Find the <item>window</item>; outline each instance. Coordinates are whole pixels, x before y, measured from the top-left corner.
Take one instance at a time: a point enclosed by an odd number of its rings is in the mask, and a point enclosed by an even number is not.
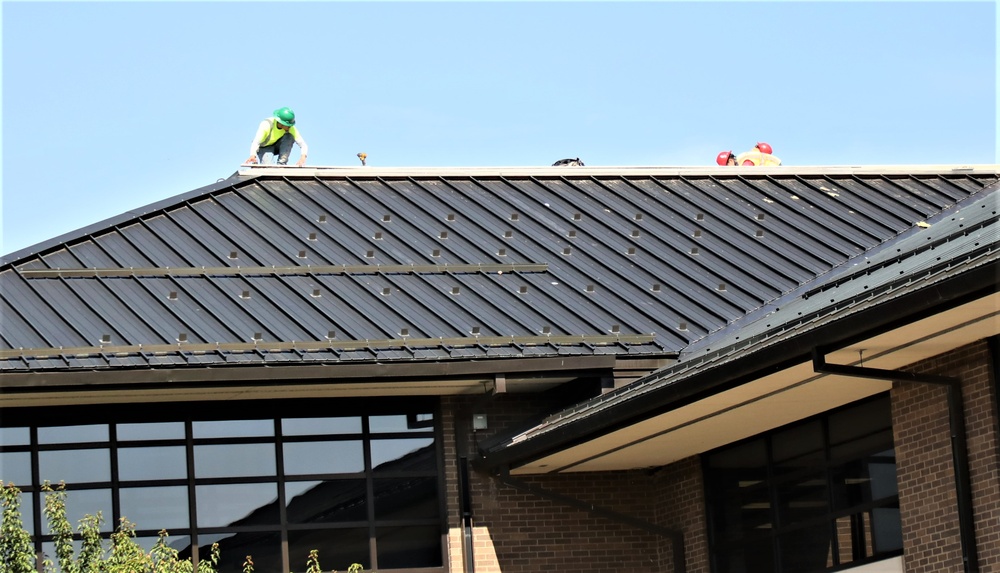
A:
[[[41,510],[45,502],[39,488],[44,480],[67,483],[67,504],[72,524],[86,513],[103,512],[106,536],[122,516],[137,525],[137,539],[148,551],[160,529],[168,529],[171,544],[185,557],[205,556],[213,543],[221,544],[220,572],[240,572],[246,555],[252,555],[257,573],[281,573],[304,569],[309,551],[317,548],[324,569],[344,570],[356,561],[368,569],[443,569],[445,521],[439,418],[435,400],[409,399],[402,401],[323,400],[245,402],[232,409],[220,403],[22,409],[5,411],[0,430],[0,479],[17,484],[23,492],[22,512],[29,532],[41,524],[41,535],[35,539],[37,550],[53,547]]]
[[[703,456],[713,572],[718,573],[797,573],[820,572],[902,554],[902,543],[889,398],[885,394],[709,453]]]

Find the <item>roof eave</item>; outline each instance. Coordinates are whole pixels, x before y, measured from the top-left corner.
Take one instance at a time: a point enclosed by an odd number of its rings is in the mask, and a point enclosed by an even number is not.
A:
[[[904,324],[922,319],[994,293],[1000,276],[1000,260],[994,259],[988,263],[862,310],[826,324],[772,344],[758,351],[744,352],[737,358],[696,370],[652,392],[645,393],[642,400],[625,400],[583,415],[556,428],[529,439],[508,442],[491,451],[481,451],[475,467],[487,471],[517,467],[563,449],[577,445],[682,406],[731,389],[768,373],[811,361],[814,349],[834,349],[890,331]]]

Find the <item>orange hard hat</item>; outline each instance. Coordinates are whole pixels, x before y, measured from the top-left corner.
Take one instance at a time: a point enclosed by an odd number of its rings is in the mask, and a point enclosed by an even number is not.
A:
[[[728,164],[729,158],[733,156],[732,151],[725,151],[719,153],[716,160],[718,165],[722,166],[726,166]]]
[[[772,154],[773,151],[771,146],[767,143],[761,142],[757,142],[756,146],[759,151],[766,154]]]

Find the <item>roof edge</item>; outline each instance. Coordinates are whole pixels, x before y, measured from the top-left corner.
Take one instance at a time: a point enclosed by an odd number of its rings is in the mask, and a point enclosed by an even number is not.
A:
[[[723,166],[586,166],[579,167],[553,166],[462,166],[440,167],[405,166],[386,167],[370,166],[310,166],[306,167],[282,166],[242,165],[235,175],[244,176],[299,176],[338,175],[346,177],[407,177],[456,175],[505,176],[557,175],[562,176],[641,175],[708,176],[736,174],[743,176],[753,174],[769,175],[780,174],[813,175],[866,175],[881,174],[888,175],[955,174],[996,174],[1000,169],[1000,164],[966,164],[902,165],[782,166],[748,168]]]

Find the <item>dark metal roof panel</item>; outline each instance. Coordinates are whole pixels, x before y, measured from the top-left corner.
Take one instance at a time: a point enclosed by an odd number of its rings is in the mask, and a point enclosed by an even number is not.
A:
[[[886,247],[838,273],[817,280],[812,288],[806,287],[769,312],[734,323],[714,340],[696,345],[683,359],[634,383],[554,414],[535,427],[516,431],[517,439],[507,436],[487,446],[489,463],[510,463],[522,456],[526,459],[552,445],[544,443],[573,436],[572,426],[581,426],[579,433],[602,432],[594,423],[595,417],[602,414],[609,427],[614,427],[616,415],[634,422],[642,417],[646,405],[656,402],[658,392],[665,396],[669,388],[687,382],[697,375],[723,387],[727,379],[710,377],[722,364],[740,361],[750,363],[771,348],[798,337],[804,337],[860,311],[883,308],[888,301],[934,288],[948,280],[968,276],[973,269],[995,267],[1000,259],[1000,224],[997,213],[999,189],[995,184],[993,192],[964,202],[957,210],[932,219],[929,228],[915,230],[888,243]],[[989,282],[963,285],[973,293],[991,288]],[[886,315],[880,319],[891,325],[898,317]],[[994,291],[1000,277],[992,274]],[[943,292],[929,296],[937,300]]]
[[[458,169],[433,175],[354,170],[347,177],[331,170],[284,170],[280,175],[240,176],[117,219],[0,266],[0,309],[14,317],[2,324],[3,370],[106,368],[146,365],[426,359],[616,353],[674,353],[843,263],[855,253],[888,240],[956,200],[996,180],[996,172],[908,174],[855,173],[799,173],[794,170],[710,170],[707,174],[559,171],[537,174],[491,172],[470,174]],[[480,337],[537,337],[539,342],[514,341],[467,347],[399,348],[401,340]],[[628,341],[618,344],[558,341],[557,336],[623,336],[653,333],[655,343]],[[470,271],[440,265],[541,265],[544,270]],[[82,347],[64,359],[39,361],[13,348],[25,348],[36,354],[61,347]],[[254,350],[253,345],[296,342],[326,343],[330,348]],[[97,269],[75,276],[31,276],[30,269]],[[215,352],[171,350],[169,344],[222,344]],[[335,343],[370,340],[370,349],[337,348]],[[133,268],[133,276],[104,276],[102,271]],[[135,352],[136,345],[165,345],[153,353]],[[356,265],[339,271],[319,266]]]

